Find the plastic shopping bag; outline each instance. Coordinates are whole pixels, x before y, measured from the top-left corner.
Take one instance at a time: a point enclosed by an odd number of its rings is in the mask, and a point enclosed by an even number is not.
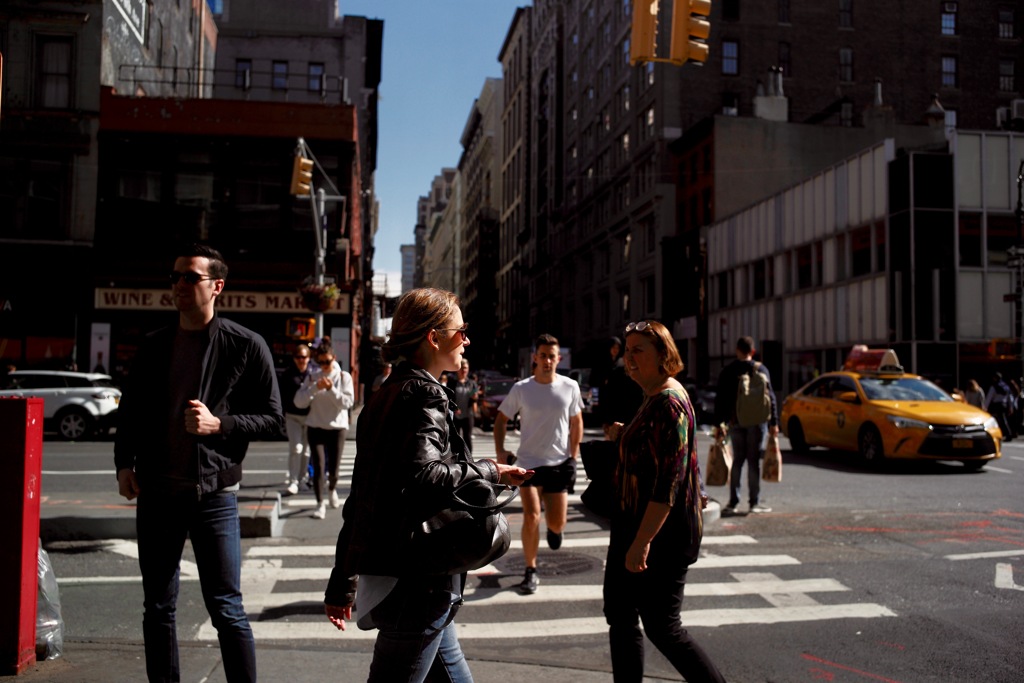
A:
[[[777,435],[771,435],[768,439],[765,451],[764,460],[762,468],[762,479],[767,482],[781,482],[782,476],[782,463],[781,452]]]
[[[62,617],[57,581],[48,554],[42,547],[40,541],[37,565],[38,587],[36,629],[36,660],[50,660],[61,656],[63,649],[63,637],[64,623]]]

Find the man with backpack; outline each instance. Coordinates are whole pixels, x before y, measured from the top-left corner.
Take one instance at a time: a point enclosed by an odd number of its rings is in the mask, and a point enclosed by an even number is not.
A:
[[[737,341],[736,350],[737,359],[724,368],[719,377],[715,404],[716,420],[727,423],[734,456],[730,478],[730,495],[728,505],[722,512],[723,516],[735,516],[740,501],[741,481],[744,463],[748,465],[749,512],[753,514],[770,512],[771,508],[760,502],[760,461],[763,456],[769,434],[775,436],[778,432],[779,417],[777,403],[767,367],[753,359],[755,349],[752,337],[744,336]]]
[[[1010,416],[1012,412],[1012,395],[1009,385],[1004,381],[1000,372],[994,372],[992,379],[992,383],[985,397],[984,409],[996,419],[1003,435],[1003,441],[1012,441],[1015,435],[1010,422]]]

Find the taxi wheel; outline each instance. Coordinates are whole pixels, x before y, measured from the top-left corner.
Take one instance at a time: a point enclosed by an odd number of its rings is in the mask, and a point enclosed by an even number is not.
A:
[[[860,454],[865,461],[872,464],[880,464],[884,459],[884,449],[881,435],[876,427],[869,423],[862,426],[859,436],[859,442]]]
[[[791,446],[791,450],[796,453],[802,454],[806,454],[809,450],[800,421],[796,418],[791,418],[788,424],[787,431]]]
[[[971,461],[963,461],[964,468],[968,471],[979,471],[983,469],[988,461],[978,460],[973,460]]]

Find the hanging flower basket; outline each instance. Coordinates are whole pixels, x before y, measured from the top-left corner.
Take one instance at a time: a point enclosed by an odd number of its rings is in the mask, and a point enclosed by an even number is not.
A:
[[[298,290],[302,298],[303,304],[306,308],[314,312],[324,312],[333,308],[341,293],[337,286],[334,283],[321,285],[319,284],[304,284]]]

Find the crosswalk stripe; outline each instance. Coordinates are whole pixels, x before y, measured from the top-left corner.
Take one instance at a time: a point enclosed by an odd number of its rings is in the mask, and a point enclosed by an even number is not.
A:
[[[246,553],[246,557],[250,558],[267,557],[275,557],[334,556],[336,548],[334,545],[312,545],[276,546],[269,545],[265,546],[252,546]],[[756,540],[750,535],[704,536],[702,546],[715,545],[728,545],[757,544]],[[599,536],[577,539],[565,539],[562,547],[597,547],[608,546],[608,535]],[[513,541],[513,547],[522,547],[515,545],[518,541]]]
[[[834,579],[810,579],[788,580],[774,578],[757,581],[747,581],[692,583],[686,584],[685,593],[687,597],[725,597],[747,595],[778,596],[827,592],[845,592],[851,590]],[[471,585],[467,590],[463,610],[482,607],[513,605],[525,606],[537,602],[582,602],[603,600],[602,586],[598,584],[576,585],[557,585],[541,583],[536,594],[532,596],[523,596],[514,589],[475,588]],[[265,610],[300,604],[321,604],[323,600],[323,591],[309,591],[286,593],[269,593],[258,595],[245,594],[244,603],[250,615]]]
[[[273,558],[260,558],[256,559],[245,559],[242,564],[243,580],[257,581],[274,580],[279,581],[320,580],[327,581],[332,571],[331,567],[284,567],[281,559]],[[702,557],[690,568],[691,570],[717,568],[782,566],[801,564],[797,559],[786,555],[739,555],[735,556],[714,556]]]
[[[895,613],[883,606],[871,603],[855,603],[851,604],[733,609],[712,609],[683,611],[682,622],[688,627],[715,627],[740,624],[765,624],[859,618],[895,617]],[[608,627],[603,617],[581,617],[518,622],[474,623],[456,623],[460,640],[481,639],[519,639],[606,634]],[[284,622],[252,621],[251,626],[256,640],[307,640],[319,638],[342,638],[352,640],[372,640],[376,638],[376,630],[361,631],[351,622],[346,632],[339,632],[324,618],[317,622]],[[196,640],[215,642],[218,634],[208,620],[199,630]]]

